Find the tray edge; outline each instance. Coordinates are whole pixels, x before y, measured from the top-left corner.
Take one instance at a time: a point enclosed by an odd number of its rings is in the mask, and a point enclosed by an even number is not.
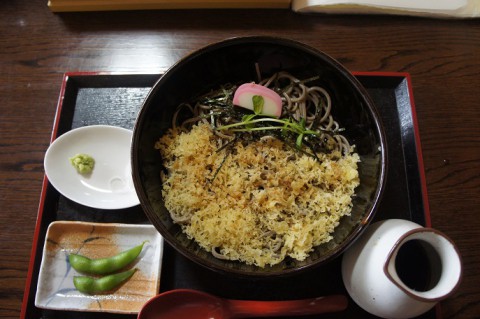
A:
[[[420,182],[421,186],[425,221],[427,227],[431,227],[431,219],[429,205],[424,164],[418,125],[418,121],[413,94],[413,87],[411,75],[407,72],[371,71],[352,71],[351,73],[355,76],[401,77],[406,78],[410,103],[412,111],[412,117],[415,143]],[[38,247],[38,242],[40,231],[42,225],[43,211],[48,184],[48,179],[44,174],[40,196],[39,206],[37,210],[37,215],[27,275],[20,315],[20,319],[25,319],[28,306],[28,300],[33,297],[29,293],[32,286],[32,280],[36,254]],[[118,75],[154,75],[158,74],[160,76],[163,72],[158,73],[156,72],[148,73],[140,72],[119,72],[97,71],[75,71],[71,72],[65,72],[63,76],[55,114],[54,123],[51,135],[50,143],[55,139],[58,132],[60,117],[63,106],[63,100],[68,82],[69,78],[75,77],[103,75],[107,76]],[[436,305],[436,317],[441,319],[440,312],[440,305]]]

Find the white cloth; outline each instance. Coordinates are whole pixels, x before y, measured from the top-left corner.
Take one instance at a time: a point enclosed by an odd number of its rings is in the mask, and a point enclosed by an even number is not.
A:
[[[441,18],[473,18],[480,17],[480,0],[292,0],[292,9],[296,12],[305,13],[312,12],[346,14],[389,14],[404,15],[421,16]]]

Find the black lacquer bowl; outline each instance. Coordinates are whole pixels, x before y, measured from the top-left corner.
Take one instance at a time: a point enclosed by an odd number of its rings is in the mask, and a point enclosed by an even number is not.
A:
[[[230,39],[207,46],[186,56],[170,68],[155,84],[145,100],[135,124],[132,145],[132,170],[135,187],[142,207],[148,218],[169,244],[186,257],[212,270],[239,275],[266,277],[286,275],[303,271],[327,262],[340,255],[361,233],[373,218],[385,185],[387,156],[384,132],[377,112],[366,91],[351,73],[329,56],[309,46],[290,40],[273,37],[246,37]],[[161,135],[170,127],[174,111],[179,104],[226,83],[250,82],[257,79],[255,67],[257,62],[264,77],[281,70],[287,71],[301,79],[319,75],[318,83],[330,92],[333,107],[332,114],[345,130],[344,134],[356,147],[361,159],[359,165],[360,185],[356,190],[351,216],[344,217],[334,232],[334,240],[316,247],[306,260],[299,261],[288,258],[278,265],[262,268],[240,262],[221,260],[216,258],[182,233],[181,228],[172,221],[162,199],[160,173],[162,169],[162,160],[154,145]]]

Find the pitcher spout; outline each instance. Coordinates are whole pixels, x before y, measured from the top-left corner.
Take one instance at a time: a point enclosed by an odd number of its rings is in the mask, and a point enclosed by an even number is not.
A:
[[[460,284],[462,273],[461,259],[458,251],[452,240],[440,231],[430,228],[418,228],[405,233],[392,248],[385,264],[384,268],[384,272],[388,279],[406,294],[412,298],[422,302],[437,302],[446,298],[452,294]]]

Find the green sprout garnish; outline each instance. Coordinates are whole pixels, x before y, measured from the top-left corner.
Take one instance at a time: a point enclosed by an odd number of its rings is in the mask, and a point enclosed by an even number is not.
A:
[[[265,102],[263,97],[259,95],[254,95],[252,98],[253,106],[255,115],[257,115],[261,114],[263,110],[264,102]]]
[[[292,118],[282,119],[261,115],[264,103],[264,97],[255,94],[252,98],[254,109],[254,114],[243,115],[241,122],[221,126],[216,128],[219,130],[230,130],[234,132],[252,132],[256,131],[279,130],[284,134],[290,132],[296,135],[296,142],[295,144],[297,148],[301,148],[305,137],[308,136],[319,136],[318,132],[306,128],[306,122],[304,118],[301,118],[299,122]]]

